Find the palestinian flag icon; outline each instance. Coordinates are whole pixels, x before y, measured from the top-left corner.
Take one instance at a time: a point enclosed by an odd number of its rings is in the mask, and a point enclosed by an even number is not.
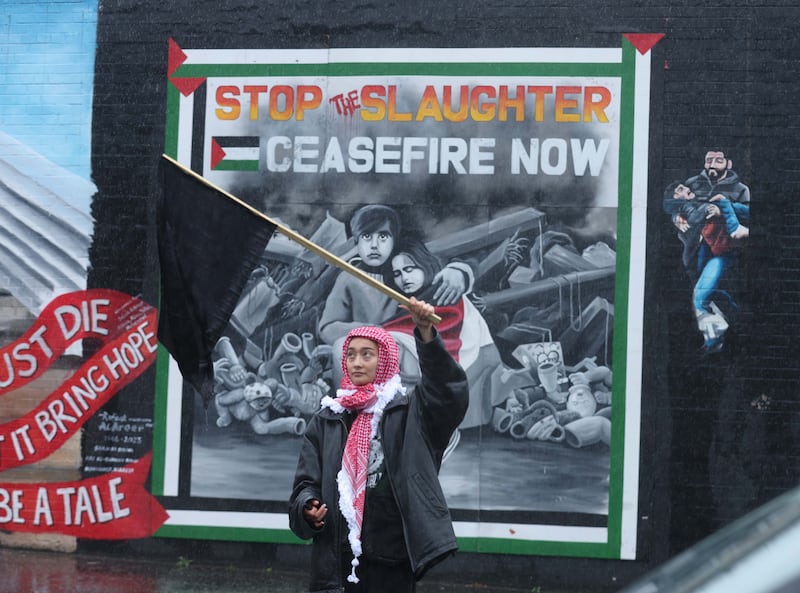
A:
[[[211,138],[210,165],[211,170],[220,171],[258,171],[259,161],[259,136],[217,136]]]

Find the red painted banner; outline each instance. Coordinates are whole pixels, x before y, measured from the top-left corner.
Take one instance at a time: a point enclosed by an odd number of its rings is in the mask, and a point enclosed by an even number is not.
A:
[[[124,293],[107,289],[93,289],[63,294],[51,301],[42,312],[37,320],[23,336],[11,344],[0,349],[0,396],[25,385],[43,374],[69,346],[85,338],[94,338],[105,344],[120,334],[129,331],[146,319],[156,315],[155,309],[143,301]]]
[[[46,533],[58,533],[88,539],[131,539],[149,537],[167,520],[168,514],[153,496],[143,487],[149,472],[151,453],[135,462],[101,476],[73,482],[26,484],[0,484],[0,529],[13,532]]]
[[[96,412],[120,389],[142,374],[155,361],[158,345],[156,308],[127,294],[105,289],[94,289],[66,294],[52,300],[29,331],[21,338],[0,351],[0,394],[13,390],[38,377],[75,341],[86,338],[93,338],[102,345],[75,373],[25,416],[0,425],[0,471],[40,461],[62,446]]]

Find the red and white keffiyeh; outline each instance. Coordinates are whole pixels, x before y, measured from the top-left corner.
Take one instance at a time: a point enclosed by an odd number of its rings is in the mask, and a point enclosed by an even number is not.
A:
[[[348,538],[354,557],[351,574],[347,577],[350,582],[358,583],[355,573],[361,551],[361,531],[363,518],[370,443],[374,437],[385,406],[399,393],[405,393],[399,374],[399,349],[393,338],[382,328],[371,326],[355,328],[349,332],[343,345],[342,367],[343,371],[342,383],[335,399],[325,396],[320,404],[340,414],[347,410],[358,412],[350,430],[345,446],[342,461],[342,467],[337,477],[340,509],[348,524]],[[374,382],[360,386],[352,385],[346,367],[347,351],[351,340],[357,337],[366,338],[378,344],[378,363]]]

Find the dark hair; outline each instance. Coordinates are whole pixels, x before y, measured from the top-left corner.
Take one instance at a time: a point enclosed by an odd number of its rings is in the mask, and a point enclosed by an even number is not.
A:
[[[350,221],[351,233],[357,243],[361,234],[374,232],[379,229],[383,224],[388,222],[389,230],[393,237],[397,238],[400,233],[400,221],[397,212],[390,207],[382,205],[369,205],[359,208],[352,216]]]
[[[664,195],[664,200],[674,199],[675,189],[684,182],[678,181],[674,181],[669,184],[665,190]]]
[[[430,252],[422,240],[416,236],[407,236],[402,238],[400,243],[396,244],[392,255],[392,259],[398,255],[405,254],[423,271],[424,275],[423,289],[428,287],[431,283],[434,277],[442,268],[441,263],[437,256]]]
[[[723,154],[727,160],[730,158],[727,151],[723,148],[719,146],[713,146],[711,147],[706,149],[704,153],[703,152],[704,156],[710,152],[718,152]]]

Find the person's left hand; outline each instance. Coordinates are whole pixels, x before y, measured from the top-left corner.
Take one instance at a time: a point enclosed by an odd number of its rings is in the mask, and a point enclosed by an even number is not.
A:
[[[463,273],[456,269],[445,267],[433,277],[433,284],[439,284],[433,296],[434,303],[439,306],[446,306],[455,304],[467,290],[466,279]]]
[[[433,305],[415,298],[411,297],[407,305],[401,305],[399,306],[409,312],[424,342],[430,342],[433,338],[433,323],[429,317],[435,313]]]

